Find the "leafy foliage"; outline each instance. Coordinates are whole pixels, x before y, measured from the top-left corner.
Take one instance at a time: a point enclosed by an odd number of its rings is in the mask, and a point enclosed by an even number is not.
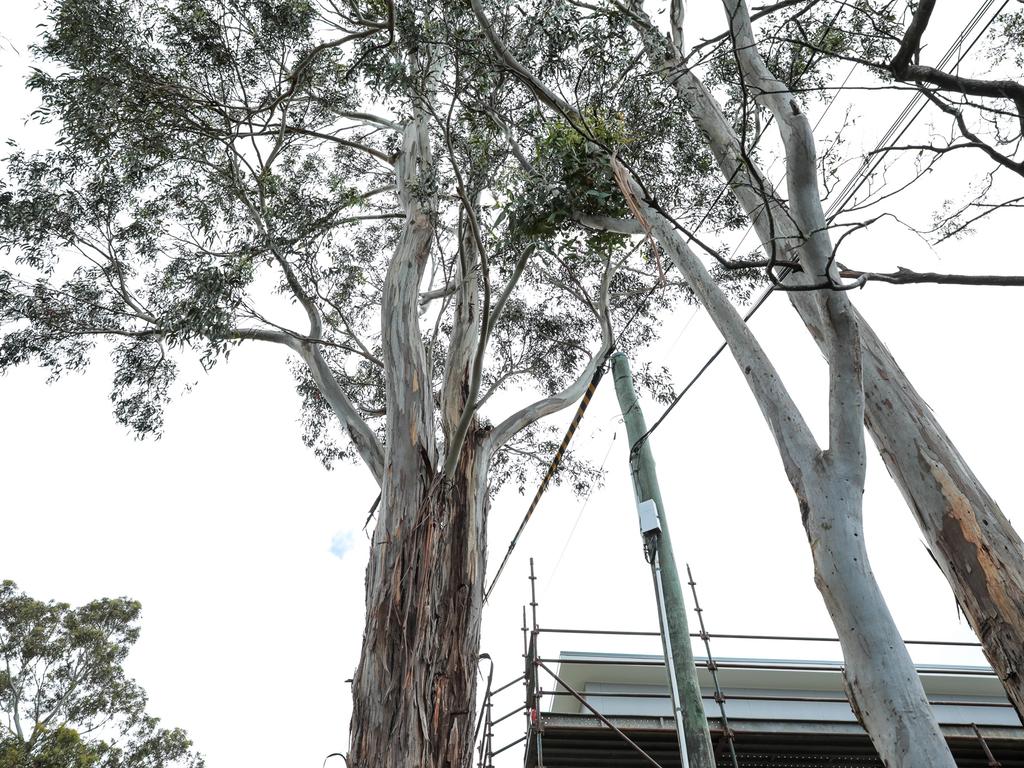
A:
[[[531,179],[536,185],[536,196],[516,196],[520,202],[511,214],[524,235],[536,237],[551,236],[577,213],[621,218],[628,215],[628,209],[607,163],[591,146],[593,142],[616,152],[631,141],[620,116],[598,114],[592,110],[583,116],[588,129],[587,136],[564,121],[549,124],[547,133],[536,144],[537,157]]]
[[[5,718],[0,723],[0,768],[202,768],[203,760],[193,750],[184,730],[161,728],[158,719],[146,714],[146,693],[125,673],[122,664],[139,634],[140,603],[123,598],[97,600],[75,609],[64,603],[38,601],[20,592],[12,581],[0,581],[0,710]]]
[[[622,83],[618,69],[636,50],[621,18],[599,25],[572,25],[576,12],[562,3],[548,3],[539,28],[516,30],[516,41],[554,77],[567,76],[567,50],[597,61],[579,82],[589,137],[564,124],[543,122],[530,95],[496,68],[462,4],[366,3],[350,13],[299,0],[56,0],[34,51],[39,63],[27,83],[42,100],[34,118],[58,126],[58,146],[34,156],[16,149],[8,158],[0,203],[0,246],[10,255],[0,275],[0,370],[26,363],[42,364],[54,377],[84,368],[97,349],[110,352],[115,368],[111,398],[116,419],[138,435],[160,435],[177,376],[190,355],[208,369],[240,343],[274,341],[295,350],[312,340],[336,385],[382,442],[388,410],[381,345],[390,318],[380,317],[382,291],[403,218],[393,164],[403,143],[401,127],[426,103],[431,105],[428,134],[436,155],[408,191],[428,209],[437,232],[424,290],[439,295],[422,306],[424,344],[430,349],[432,388],[440,394],[453,331],[451,284],[458,272],[466,206],[456,193],[460,181],[486,225],[484,243],[493,293],[518,280],[491,330],[482,377],[485,399],[509,387],[551,393],[567,385],[594,353],[602,335],[600,300],[604,276],[615,262],[607,299],[621,349],[640,349],[657,335],[654,317],[682,291],[679,284],[660,286],[651,254],[623,237],[585,230],[570,218],[574,212],[629,215],[612,175],[586,148],[593,141],[616,148],[624,162],[659,169],[657,194],[668,203],[710,201],[718,188],[707,177],[713,162],[682,113],[665,109],[656,78]],[[293,365],[303,408],[303,439],[326,465],[355,455],[348,432],[306,360]],[[447,57],[428,71],[417,64],[426,45]],[[742,221],[731,204],[712,208],[711,221]],[[519,277],[515,266],[526,248],[535,250]]]

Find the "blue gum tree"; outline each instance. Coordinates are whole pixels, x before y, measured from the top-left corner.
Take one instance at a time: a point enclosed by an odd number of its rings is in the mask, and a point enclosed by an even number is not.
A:
[[[39,64],[28,83],[41,99],[35,118],[55,126],[57,144],[43,153],[11,151],[0,197],[0,238],[7,254],[0,276],[0,369],[38,363],[57,375],[85,367],[96,350],[110,350],[115,367],[112,396],[116,419],[140,435],[159,435],[181,362],[191,355],[210,367],[241,343],[287,351],[301,398],[306,441],[327,464],[344,457],[362,462],[381,489],[366,581],[366,619],[347,759],[350,766],[462,766],[472,750],[489,495],[506,482],[539,475],[555,447],[543,419],[576,403],[612,348],[639,349],[657,335],[657,312],[689,294],[685,284],[661,276],[660,254],[617,234],[591,232],[573,223],[571,212],[622,217],[628,209],[608,170],[564,122],[544,115],[528,95],[507,99],[508,75],[491,67],[469,6],[431,2],[272,0],[54,0],[34,52]],[[683,196],[706,195],[708,185],[687,169],[711,167],[708,151],[692,140],[690,125],[650,109],[643,141],[611,110],[590,114],[604,139],[651,172],[668,164],[695,179]],[[540,132],[528,159],[509,138],[524,122]],[[561,471],[574,482],[586,483],[591,470],[570,458]],[[716,213],[724,227],[741,219],[734,205]],[[650,368],[642,376],[652,390],[663,391],[661,374]],[[668,185],[664,198],[683,202]]]

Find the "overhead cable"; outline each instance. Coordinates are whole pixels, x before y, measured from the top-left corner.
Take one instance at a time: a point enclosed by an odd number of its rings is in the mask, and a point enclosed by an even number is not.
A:
[[[876,150],[868,156],[828,210],[827,217],[832,220],[846,209],[856,193],[881,161],[880,156],[873,164],[867,159],[874,157],[878,150],[891,141],[895,141],[902,137],[927,105],[922,105],[903,127],[898,127],[922,97],[919,91],[911,99],[876,146]],[[708,359],[678,395],[671,402],[652,426],[631,447],[631,455],[635,454],[675,407],[726,348],[729,343],[723,342]],[[996,0],[989,0],[975,14],[954,41],[939,63],[939,68],[946,66],[986,12],[995,4]],[[955,66],[959,65],[982,37],[1009,2],[1005,0],[956,60]],[[755,314],[777,287],[773,284],[766,289],[744,316],[745,323]],[[788,266],[780,273],[779,280],[784,280],[792,270]]]
[[[530,518],[537,507],[550,481],[557,471],[566,450],[592,398],[597,386],[604,374],[606,357],[598,366],[582,398],[575,415],[567,430],[559,447],[551,461],[543,479],[520,525],[509,546],[489,587],[484,591],[485,603],[501,575]]]

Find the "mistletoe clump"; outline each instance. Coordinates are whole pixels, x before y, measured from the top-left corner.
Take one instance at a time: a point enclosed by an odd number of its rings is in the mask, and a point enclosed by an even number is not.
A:
[[[621,116],[602,110],[585,110],[578,126],[562,119],[551,123],[546,133],[536,143],[536,163],[525,190],[515,196],[518,201],[510,213],[522,235],[533,237],[550,237],[579,215],[621,218],[629,215],[628,208],[607,161],[606,150],[616,151],[632,142]]]

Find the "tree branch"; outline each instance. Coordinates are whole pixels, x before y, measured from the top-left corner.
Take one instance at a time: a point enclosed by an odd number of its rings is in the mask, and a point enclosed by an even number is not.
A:
[[[384,450],[376,436],[354,406],[337,381],[318,346],[313,343],[301,343],[290,339],[287,344],[298,353],[308,369],[317,387],[348,434],[361,458],[366,464],[378,485],[382,485],[384,476]]]
[[[601,295],[598,300],[601,310],[602,343],[599,349],[575,381],[558,393],[530,404],[508,417],[492,430],[487,439],[487,455],[492,455],[502,447],[519,432],[545,417],[570,406],[583,396],[597,369],[603,365],[614,348],[614,341],[608,309],[608,292],[610,280],[614,271],[609,263],[606,268],[602,282]]]
[[[890,69],[895,73],[900,72],[910,64],[912,58],[919,52],[921,39],[928,24],[935,5],[935,0],[919,0],[910,24],[907,28],[898,50],[890,63]]]
[[[863,272],[840,265],[840,277],[847,279],[858,279],[864,282],[880,282],[895,285],[920,284],[937,284],[979,286],[1024,287],[1024,276],[1002,275],[981,275],[949,274],[929,272],[918,272],[899,266],[896,271],[889,273]]]
[[[366,153],[381,161],[389,166],[393,165],[395,158],[373,147],[354,141],[342,138],[334,135],[289,125],[284,128],[289,133],[298,134],[329,141],[338,145],[358,150]]]

